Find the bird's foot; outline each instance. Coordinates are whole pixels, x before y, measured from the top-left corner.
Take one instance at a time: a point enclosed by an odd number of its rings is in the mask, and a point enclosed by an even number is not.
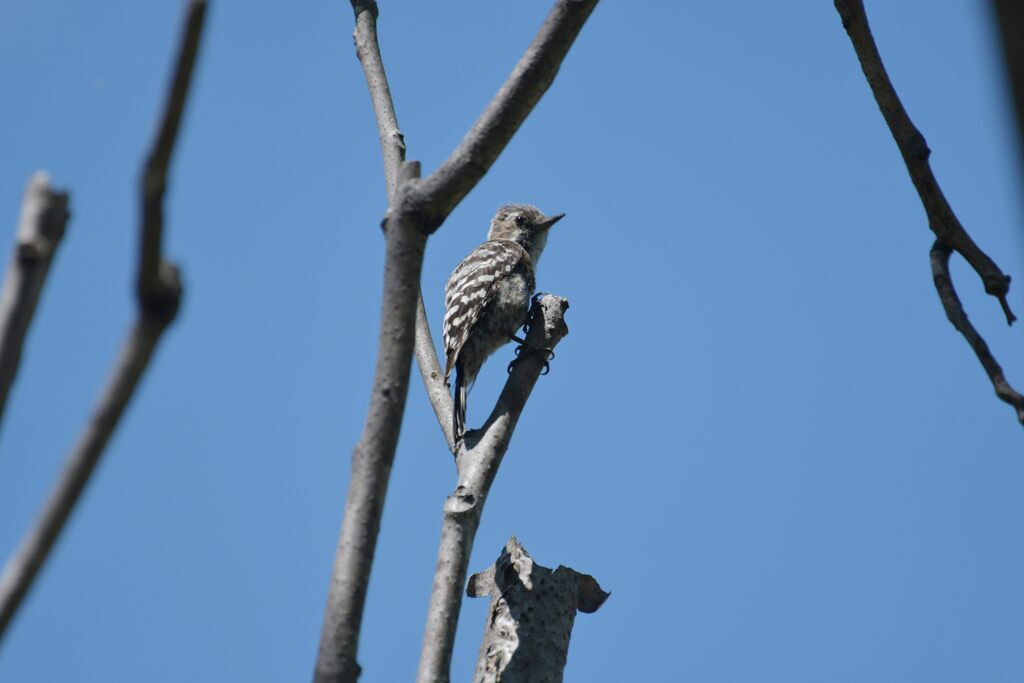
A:
[[[525,354],[543,355],[544,359],[544,366],[541,375],[545,375],[549,373],[550,369],[550,361],[554,359],[555,355],[553,349],[546,347],[539,347],[531,345],[524,341],[513,336],[512,339],[520,344],[515,350],[516,358],[508,364],[507,372],[511,374],[514,368],[523,358]]]

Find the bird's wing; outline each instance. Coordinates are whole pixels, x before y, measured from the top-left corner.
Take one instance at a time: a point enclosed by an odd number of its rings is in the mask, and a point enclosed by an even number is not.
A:
[[[445,379],[451,374],[461,350],[487,304],[493,296],[498,282],[509,275],[522,259],[528,258],[527,252],[515,241],[497,240],[483,243],[469,254],[454,270],[445,286],[445,315],[443,325],[443,339],[446,357]]]

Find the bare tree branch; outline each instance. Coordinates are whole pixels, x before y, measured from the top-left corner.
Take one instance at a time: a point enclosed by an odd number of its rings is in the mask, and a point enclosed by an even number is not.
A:
[[[357,54],[363,68],[375,114],[384,164],[385,181],[389,206],[393,203],[397,184],[398,169],[405,158],[406,149],[397,118],[380,52],[376,28],[378,9],[375,0],[352,0],[356,26],[353,36]],[[416,312],[415,356],[428,397],[441,425],[449,450],[454,454],[455,447],[451,427],[452,401],[441,373],[421,293]]]
[[[417,301],[416,326],[416,359],[428,397],[433,407],[448,449],[454,455],[456,451],[456,445],[452,428],[453,400],[445,381],[432,338],[421,292]]]
[[[405,159],[404,137],[399,127],[379,47],[376,26],[378,8],[375,0],[351,0],[355,18],[355,27],[353,36],[357,57],[362,65],[377,123],[384,167],[386,189],[389,204],[393,201],[397,186],[397,177],[400,166]]]
[[[419,164],[404,163],[385,220],[386,235],[385,276],[377,366],[366,425],[354,452],[349,491],[327,600],[314,678],[317,683],[356,681],[361,671],[356,658],[363,609],[387,486],[408,391],[409,367],[418,336],[426,344],[427,335],[416,333],[420,273],[426,237],[437,229],[495,160],[552,81],[568,49],[597,0],[557,0],[554,8],[522,60],[447,163],[426,179],[419,180]],[[361,23],[376,18],[376,4],[353,0],[358,35]],[[368,75],[372,98],[376,89]],[[377,48],[375,41],[368,44],[371,52]]]
[[[67,193],[51,189],[46,173],[38,172],[31,178],[24,195],[15,247],[0,297],[0,419],[3,415],[9,391],[19,366],[24,340],[31,322],[52,261],[63,237],[68,218]]]
[[[1006,301],[1010,278],[974,243],[953,212],[935,178],[928,161],[931,152],[922,134],[914,125],[897,95],[885,69],[870,30],[862,0],[835,0],[835,4],[856,52],[868,82],[901,153],[929,220],[929,226],[937,238],[962,255],[982,279],[986,292],[999,299],[1009,324],[1016,320]]]
[[[162,334],[176,317],[182,289],[175,265],[161,259],[162,205],[167,173],[181,117],[188,94],[191,74],[199,44],[207,4],[206,0],[189,0],[172,83],[165,105],[158,133],[142,175],[141,249],[138,279],[138,314],[92,417],[70,453],[58,482],[40,516],[4,569],[0,582],[0,638],[10,622],[70,515],[134,391]]]
[[[886,72],[870,29],[862,0],[835,0],[835,6],[852,43],[870,87],[894,138],[928,217],[929,226],[943,249],[956,251],[962,255],[980,277],[987,293],[997,298],[1010,325],[1016,320],[1007,301],[1010,278],[975,244],[954,213],[935,178],[928,160],[930,152],[924,137],[911,121]],[[978,348],[965,332],[968,341],[977,352]],[[951,314],[950,321],[963,332]],[[1004,400],[1008,400],[999,390],[997,385],[997,394]],[[974,335],[980,340],[980,336],[971,328]],[[985,370],[993,377],[988,365]],[[1018,414],[1024,423],[1024,414]]]
[[[949,321],[964,337],[974,351],[990,379],[997,396],[1002,400],[1015,408],[1019,419],[1024,425],[1024,397],[1010,386],[1003,374],[1002,368],[992,355],[987,344],[970,322],[955,289],[949,270],[950,249],[937,239],[931,249],[930,258],[935,286]]]
[[[362,616],[387,487],[401,425],[408,388],[415,333],[415,312],[426,236],[407,215],[393,210],[386,221],[386,249],[383,300],[377,362],[369,410],[363,433],[353,452],[348,494],[327,600],[314,679],[318,683],[357,680],[361,670],[356,658]],[[405,162],[399,175],[398,189],[399,200],[419,173],[419,162]]]
[[[598,0],[557,0],[539,31],[509,77],[464,138],[448,158],[424,183],[424,193],[429,199],[432,232],[486,173],[514,134],[553,81],[565,56]]]
[[[491,597],[490,606],[473,683],[561,683],[567,658],[569,642],[577,611],[593,613],[610,597],[593,577],[562,566],[553,571],[537,564],[514,536],[508,542],[496,562],[486,570],[470,577],[467,593],[470,597]]]
[[[535,383],[545,367],[545,359],[539,354],[526,352],[518,359],[490,416],[482,428],[466,433],[457,453],[458,485],[445,502],[441,536],[417,680],[421,683],[449,681],[451,656],[472,547],[487,496],[507,449],[516,424]],[[559,297],[546,295],[539,299],[531,311],[527,347],[553,349],[569,331],[563,319],[569,301]]]

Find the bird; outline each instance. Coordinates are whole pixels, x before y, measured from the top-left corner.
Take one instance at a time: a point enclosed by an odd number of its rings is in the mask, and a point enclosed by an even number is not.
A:
[[[468,393],[486,359],[509,340],[525,343],[514,335],[525,323],[536,284],[536,266],[547,241],[549,228],[564,217],[565,213],[548,216],[534,206],[526,204],[505,204],[498,209],[491,222],[487,239],[460,262],[447,281],[445,288],[445,314],[443,322],[443,342],[446,361],[445,382],[455,373],[453,396],[453,434],[456,441],[464,436]]]

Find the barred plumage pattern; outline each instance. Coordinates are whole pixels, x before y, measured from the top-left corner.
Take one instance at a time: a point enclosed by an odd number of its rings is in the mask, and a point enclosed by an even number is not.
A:
[[[512,204],[501,207],[492,221],[489,240],[476,248],[455,268],[445,287],[445,314],[443,326],[443,340],[446,359],[445,380],[455,371],[453,431],[457,439],[465,432],[466,397],[485,360],[509,340],[526,321],[530,301],[535,289],[535,265],[545,244],[547,230],[561,215],[549,218],[533,206]]]

